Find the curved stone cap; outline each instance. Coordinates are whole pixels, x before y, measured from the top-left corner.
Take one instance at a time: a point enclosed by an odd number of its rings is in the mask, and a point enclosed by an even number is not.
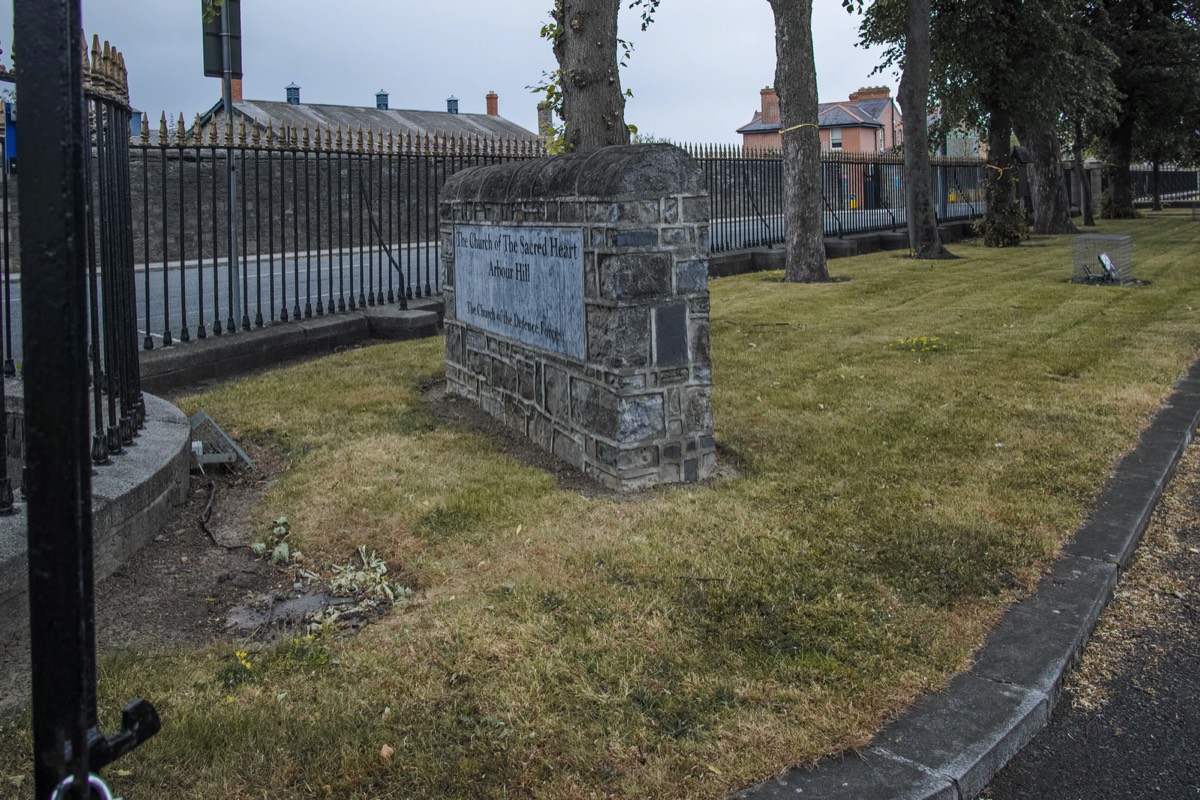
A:
[[[135,442],[109,464],[95,468],[92,480],[93,551],[95,579],[100,580],[110,574],[160,530],[187,496],[189,482],[191,433],[188,418],[170,402],[145,393],[146,421]],[[26,504],[19,500],[17,513],[0,517],[0,634],[10,629],[6,626],[28,624],[24,609],[27,596],[27,527]],[[6,403],[10,414],[22,414],[23,388],[19,381],[9,379],[6,383]]]
[[[587,153],[571,154],[467,169],[449,177],[441,193],[441,201],[503,202],[523,198],[553,199],[563,197],[625,198],[658,197],[674,194],[700,194],[706,191],[703,167],[682,149],[670,144],[614,145]]]

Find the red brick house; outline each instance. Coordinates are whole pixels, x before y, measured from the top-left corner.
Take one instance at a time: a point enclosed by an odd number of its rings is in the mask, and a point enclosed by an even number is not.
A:
[[[822,149],[859,153],[890,152],[904,140],[901,114],[887,87],[865,87],[851,94],[848,100],[831,103],[823,103],[818,106],[818,122]],[[781,148],[781,125],[778,95],[773,87],[765,87],[761,92],[761,108],[754,115],[751,121],[736,131],[743,136],[743,147],[748,150],[772,150]]]

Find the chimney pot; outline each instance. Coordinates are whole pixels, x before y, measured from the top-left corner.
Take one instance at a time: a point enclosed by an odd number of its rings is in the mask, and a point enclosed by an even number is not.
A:
[[[770,86],[766,86],[760,91],[761,101],[761,120],[764,125],[781,125],[781,120],[779,98],[776,89]]]
[[[848,99],[852,102],[871,100],[890,99],[890,87],[884,86],[878,87],[862,87],[855,92],[851,93]]]
[[[498,96],[494,91],[490,91],[486,96],[486,107],[488,116],[498,116]]]

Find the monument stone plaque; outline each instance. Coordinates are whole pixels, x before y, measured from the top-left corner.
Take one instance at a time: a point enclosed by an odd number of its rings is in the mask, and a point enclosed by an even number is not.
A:
[[[440,197],[440,227],[445,313],[447,390],[471,400],[515,431],[596,480],[623,491],[674,482],[694,482],[715,476],[708,294],[709,205],[703,168],[678,147],[657,144],[603,148],[596,151],[461,170],[447,181]]]
[[[484,330],[581,361],[585,358],[582,232],[578,229],[525,226],[501,226],[457,225],[454,230],[455,298],[457,318]]]

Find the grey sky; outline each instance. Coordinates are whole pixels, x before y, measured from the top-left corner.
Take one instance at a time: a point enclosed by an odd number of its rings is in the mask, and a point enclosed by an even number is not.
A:
[[[537,36],[552,0],[242,0],[244,92],[248,99],[284,100],[284,87],[293,81],[302,87],[302,101],[373,106],[376,91],[387,90],[392,108],[444,110],[446,97],[457,96],[463,113],[483,113],[486,92],[496,90],[502,116],[535,130],[537,98],[526,89],[555,65],[549,46]],[[773,20],[767,0],[663,0],[656,22],[645,34],[638,30],[636,13],[622,12],[622,35],[635,43],[635,53],[621,81],[635,93],[627,108],[627,119],[645,133],[680,141],[711,143],[736,142],[735,129],[748,121],[759,104],[758,90],[774,81]],[[220,82],[202,77],[199,0],[83,0],[85,32],[111,41],[126,55],[133,105],[149,114],[155,125],[161,111],[190,120],[220,97]],[[845,13],[838,0],[814,0],[814,35],[821,100],[843,99],[859,86],[894,82],[891,76],[871,76],[878,57],[855,46],[858,19]],[[0,44],[7,60],[11,43],[11,3],[0,2]]]

